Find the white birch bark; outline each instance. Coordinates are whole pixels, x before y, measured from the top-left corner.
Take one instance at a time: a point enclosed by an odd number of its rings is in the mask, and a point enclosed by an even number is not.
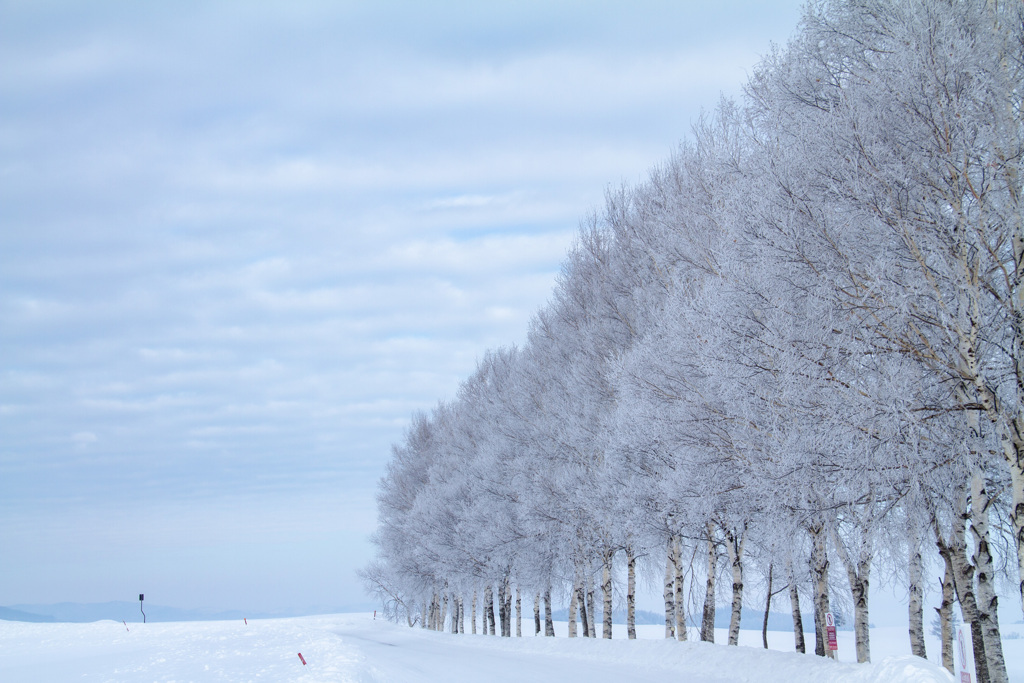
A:
[[[681,534],[675,534],[673,544],[673,561],[675,572],[675,596],[674,600],[675,616],[675,626],[676,636],[679,641],[684,641],[688,640],[686,605],[684,590],[685,580],[683,565]]]
[[[601,582],[601,586],[603,602],[602,621],[602,637],[606,639],[612,639],[613,602],[611,573],[614,554],[611,550],[606,550],[603,556]]]
[[[726,531],[726,546],[731,565],[732,575],[732,608],[728,639],[728,645],[738,645],[738,640],[741,622],[743,598],[743,575],[742,556],[746,533],[745,528]]]
[[[982,634],[990,683],[1008,683],[1008,676],[1003,653],[998,621],[998,600],[993,582],[995,571],[988,541],[989,535],[989,525],[988,508],[992,502],[987,491],[984,472],[979,468],[972,477],[971,496],[971,529],[975,542],[973,561],[977,585],[978,621]]]
[[[854,625],[856,654],[858,663],[870,663],[869,594],[870,565],[873,556],[866,530],[861,531],[866,537],[862,538],[857,558],[852,557],[841,536],[833,526],[832,531],[833,543],[846,571],[851,590],[854,609]]]
[[[947,550],[952,564],[954,584],[957,597],[965,623],[970,623],[972,632],[972,642],[978,683],[989,683],[989,680],[984,642],[978,619],[978,611],[974,588],[974,568],[966,557],[965,522],[963,518],[954,520]]]
[[[495,623],[494,606],[493,602],[494,598],[492,586],[489,584],[485,587],[484,594],[484,619],[486,620],[485,627],[485,634],[490,635],[496,635],[495,630]]]
[[[541,631],[541,626],[540,607],[541,597],[540,593],[536,593],[534,597],[534,616],[535,628],[534,637],[540,635]]]
[[[802,615],[800,610],[799,591],[795,578],[791,557],[787,557],[787,573],[789,581],[789,592],[793,624],[795,645],[795,652],[806,653],[806,647],[803,630],[802,619]]]
[[[515,595],[516,627],[516,637],[522,637],[522,612],[521,589],[517,584]]]
[[[635,616],[635,605],[636,573],[635,568],[636,562],[636,558],[631,547],[627,547],[627,639],[636,639]]]
[[[935,608],[938,614],[940,625],[941,655],[942,664],[952,675],[954,671],[953,637],[952,618],[952,612],[955,599],[955,592],[952,562],[948,552],[940,541],[940,554],[943,558],[945,569],[943,578],[941,582],[941,599],[940,606]]]
[[[554,637],[555,635],[553,625],[552,610],[551,589],[549,585],[544,594],[545,616],[545,637]]]
[[[586,565],[585,583],[586,589],[586,602],[587,610],[586,614],[587,622],[587,628],[585,635],[591,638],[596,638],[595,620],[596,616],[595,605],[595,597],[594,576],[590,559],[588,558]]]
[[[675,570],[674,561],[674,544],[670,538],[667,548],[666,563],[665,567],[663,597],[665,606],[665,638],[670,639],[675,637],[675,618],[674,585]]]
[[[764,615],[762,625],[762,633],[763,649],[768,649],[768,645],[767,634],[770,611],[773,594],[772,590],[773,586],[773,564],[770,562],[767,583],[766,599]]]
[[[477,633],[476,615],[477,603],[477,590],[478,589],[474,588],[471,605],[471,633],[475,636]]]
[[[590,621],[588,617],[586,595],[586,590],[583,583],[581,583],[577,591],[577,597],[579,608],[580,620],[584,637],[589,638],[591,634],[590,627]],[[587,581],[584,576],[584,581]]]
[[[438,630],[443,632],[445,629],[447,617],[449,596],[446,592],[440,597],[441,605],[438,620]]]
[[[702,617],[701,632],[700,637],[703,642],[714,642],[714,631],[716,590],[715,586],[717,569],[717,549],[712,526],[708,523],[707,528],[708,547],[706,591]]]
[[[578,576],[575,578],[573,587],[571,592],[568,610],[568,638],[577,638],[577,605],[579,594]]]
[[[834,658],[834,653],[828,649],[825,628],[825,616],[830,610],[830,605],[828,587],[828,564],[826,542],[826,537],[823,525],[819,524],[810,527],[809,531],[812,537],[812,550],[810,562],[814,585],[815,647],[815,655]]]
[[[923,561],[921,545],[922,541],[919,527],[912,522],[909,538],[908,581],[908,628],[912,654],[927,659],[924,636],[923,601]]]

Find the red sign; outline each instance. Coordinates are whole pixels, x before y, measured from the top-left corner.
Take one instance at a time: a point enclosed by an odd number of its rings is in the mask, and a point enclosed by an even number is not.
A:
[[[837,651],[838,649],[836,629],[833,614],[829,612],[825,616],[826,629],[828,644],[829,651]]]
[[[299,657],[301,661],[304,666],[306,665],[306,661],[301,653],[298,653],[298,657]]]

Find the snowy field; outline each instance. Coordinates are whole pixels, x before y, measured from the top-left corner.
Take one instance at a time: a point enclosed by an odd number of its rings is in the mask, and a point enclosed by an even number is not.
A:
[[[698,683],[735,681],[800,683],[909,681],[916,683],[954,680],[935,664],[907,656],[903,628],[872,630],[873,665],[853,664],[852,633],[840,633],[840,663],[788,652],[760,649],[760,632],[743,632],[741,641],[754,647],[731,648],[695,642],[679,643],[662,639],[663,626],[639,626],[639,641],[624,641],[624,627],[616,624],[615,639],[503,638],[437,633],[400,626],[360,613],[270,620],[128,624],[106,621],[83,624],[42,624],[0,621],[0,681],[53,683],[73,681],[160,682],[236,682],[265,681],[387,683],[434,681],[460,683],[544,681],[631,682],[682,680]],[[1004,640],[1012,681],[1024,683],[1024,638]],[[792,636],[786,632],[769,633],[771,647],[792,650]],[[1024,634],[1024,626],[1014,625],[1003,629],[1007,635]],[[565,636],[567,624],[557,624],[559,636]],[[929,643],[933,657],[937,654],[936,643]]]

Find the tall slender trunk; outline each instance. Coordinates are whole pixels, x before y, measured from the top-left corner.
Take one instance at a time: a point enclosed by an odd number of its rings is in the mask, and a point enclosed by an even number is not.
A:
[[[533,605],[534,603],[534,616],[535,628],[534,637],[538,636],[541,632],[541,625],[540,608],[541,596],[539,592],[535,594]]]
[[[1008,675],[1003,654],[998,619],[998,600],[993,582],[995,571],[988,541],[989,535],[989,518],[988,509],[992,502],[987,490],[984,472],[979,467],[972,476],[971,495],[971,531],[975,541],[973,561],[976,572],[978,607],[978,620],[982,634],[989,676],[991,683],[1008,683]]]
[[[770,562],[767,582],[766,601],[762,627],[762,631],[763,649],[768,649],[768,644],[767,635],[769,618],[772,598],[773,578],[773,564]]]
[[[583,583],[578,587],[577,597],[579,605],[580,617],[583,633],[583,637],[589,638],[591,634],[590,627],[590,620],[588,617],[588,609],[586,597],[586,590]],[[586,581],[585,576],[583,581]]]
[[[512,637],[512,607],[513,597],[510,579],[507,574],[504,581],[504,588],[503,592],[504,598],[505,624],[504,622],[504,637]]]
[[[477,603],[477,590],[478,589],[474,588],[471,605],[471,633],[475,636],[477,633],[476,615]]]
[[[974,586],[974,568],[966,558],[965,521],[962,517],[955,517],[952,526],[952,530],[947,550],[952,564],[955,590],[965,622],[971,625],[973,649],[978,683],[990,683],[983,637],[981,632]]]
[[[579,576],[574,577],[574,584],[570,596],[568,611],[568,637],[573,638],[577,637],[577,614],[579,595]]]
[[[673,544],[674,548],[675,588],[675,597],[674,601],[675,611],[675,624],[676,636],[679,641],[686,641],[688,637],[687,626],[686,602],[684,592],[685,579],[682,554],[682,540],[680,534],[675,534]]]
[[[485,634],[495,636],[495,623],[494,606],[493,601],[494,599],[492,586],[489,584],[485,587],[484,596],[484,619],[486,620],[485,629]]]
[[[516,637],[522,637],[522,610],[521,589],[517,584],[515,595],[516,627]]]
[[[953,570],[952,562],[948,552],[940,541],[940,554],[944,560],[945,570],[941,585],[941,600],[940,605],[936,610],[938,614],[940,625],[941,653],[942,664],[952,675],[954,671],[952,613],[955,600],[955,594]]]
[[[791,557],[787,557],[787,573],[789,581],[789,592],[791,607],[796,652],[805,653],[806,649],[799,598],[799,589],[795,577]]]
[[[498,626],[501,638],[507,636],[506,629],[506,604],[504,592],[504,583],[499,584],[499,589],[497,597],[498,601]]]
[[[868,529],[862,530],[863,537],[856,557],[852,557],[843,539],[836,528],[831,527],[833,543],[846,571],[852,595],[854,610],[854,624],[857,660],[860,663],[870,662],[870,638],[868,612],[870,565],[873,555]]]
[[[612,584],[611,576],[613,565],[614,551],[610,550],[606,550],[603,555],[602,571],[601,578],[601,586],[603,602],[602,619],[602,637],[608,639],[612,639],[613,607]]]
[[[814,580],[814,606],[815,628],[815,655],[834,658],[834,652],[828,649],[825,631],[825,616],[830,610],[830,605],[828,587],[828,564],[825,529],[821,523],[811,527],[809,531],[812,537],[811,570]]]
[[[587,637],[596,638],[595,620],[596,616],[595,603],[595,588],[594,575],[589,557],[586,563],[585,585],[586,587],[587,619]]]
[[[443,632],[445,629],[447,618],[449,595],[445,592],[441,598],[441,606],[438,621],[438,630]]]
[[[459,634],[465,634],[465,611],[464,596],[460,596],[458,601],[459,609]]]
[[[544,594],[545,616],[545,637],[554,637],[555,635],[553,625],[552,610],[551,589],[549,585]]]
[[[627,635],[628,639],[636,639],[635,616],[635,602],[636,574],[635,570],[636,560],[632,547],[627,547],[626,551],[627,555]]]
[[[743,577],[742,556],[746,531],[745,527],[726,531],[726,545],[731,565],[733,581],[732,586],[732,608],[728,640],[729,645],[737,645],[741,622],[743,595]]]
[[[920,528],[915,522],[911,522],[911,532],[909,538],[908,583],[909,600],[908,605],[908,626],[911,649],[913,655],[927,659],[924,636],[923,603],[923,563]]]
[[[429,611],[428,606],[426,600],[424,600],[422,606],[422,611],[421,628],[425,629],[429,627],[428,623],[429,619]]]
[[[717,549],[712,525],[708,523],[707,528],[708,547],[707,564],[707,578],[705,600],[703,610],[700,637],[702,642],[714,642],[715,610],[716,591],[715,587],[717,568]]]
[[[675,565],[674,553],[675,547],[671,537],[667,546],[667,551],[665,571],[663,595],[665,607],[665,639],[675,638],[675,614],[674,591]]]

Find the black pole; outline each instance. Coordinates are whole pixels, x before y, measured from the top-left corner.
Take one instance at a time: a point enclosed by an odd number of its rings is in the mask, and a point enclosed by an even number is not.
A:
[[[144,594],[139,594],[140,606],[140,613],[141,611],[144,619],[144,623],[146,623],[146,616],[144,610],[142,609],[143,607]]]

